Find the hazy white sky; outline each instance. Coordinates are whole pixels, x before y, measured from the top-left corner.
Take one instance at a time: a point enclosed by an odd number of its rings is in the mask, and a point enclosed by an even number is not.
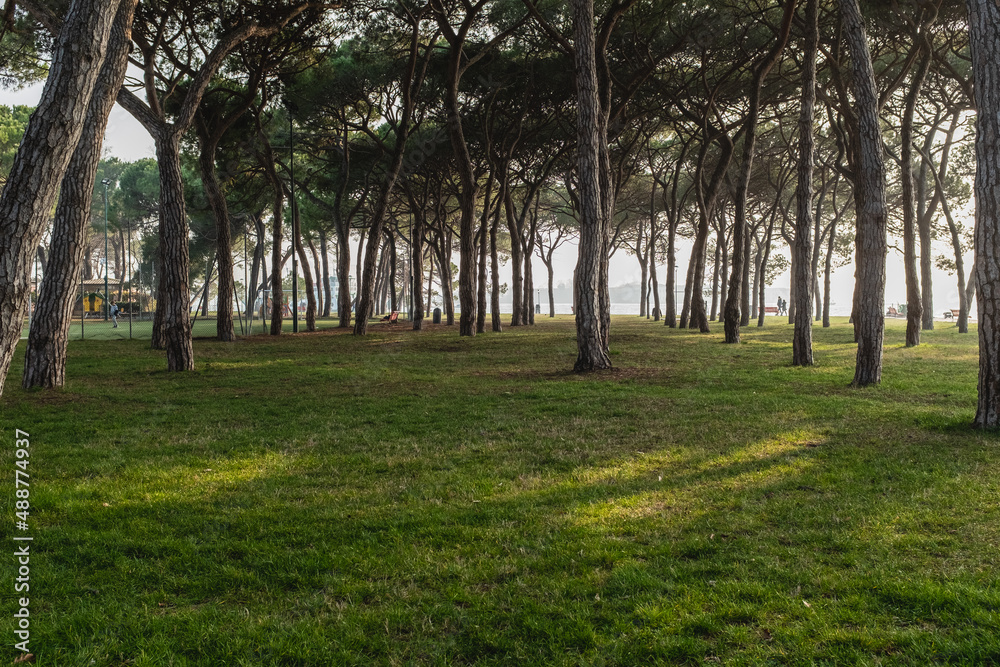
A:
[[[116,105],[109,119],[104,150],[105,154],[115,156],[125,161],[132,161],[146,157],[154,157],[153,141],[143,127],[121,107]],[[854,266],[846,266],[834,272],[832,283],[832,314],[837,315],[849,315],[854,283]],[[939,318],[945,310],[958,307],[957,280],[942,271],[934,270],[934,311]],[[905,303],[905,286],[900,252],[890,249],[887,264],[886,305]],[[610,281],[612,286],[639,282],[641,277],[637,260],[620,249],[611,260]],[[577,246],[568,242],[557,252],[555,282],[570,283],[576,259]],[[36,105],[43,85],[39,84],[19,91],[0,90],[0,105]],[[546,269],[536,256],[533,264],[536,286],[544,290],[547,278]],[[690,252],[690,245],[684,244],[678,248],[679,279],[683,280],[686,265]],[[790,275],[787,271],[771,286],[787,293]],[[950,244],[939,241],[935,243],[935,254],[951,254]],[[509,266],[501,269],[506,274],[500,281],[510,281]],[[661,284],[665,282],[665,266],[658,269]],[[967,270],[972,264],[971,254],[966,259]],[[543,303],[548,299],[543,295]]]

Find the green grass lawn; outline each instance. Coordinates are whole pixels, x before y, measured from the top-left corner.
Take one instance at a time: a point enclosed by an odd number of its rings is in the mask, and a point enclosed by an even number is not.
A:
[[[141,340],[72,342],[66,390],[44,393],[19,390],[23,341],[0,403],[8,471],[2,494],[14,514],[14,428],[31,434],[31,646],[39,665],[309,665],[904,665],[1000,663],[1000,438],[970,430],[976,402],[977,337],[940,322],[917,349],[903,348],[905,321],[889,321],[882,387],[851,390],[855,345],[845,320],[815,331],[816,368],[791,368],[791,326],[769,317],[767,329],[746,329],[742,346],[724,346],[719,324],[712,335],[676,331],[631,316],[613,319],[611,372],[575,376],[574,322],[567,317],[462,340],[454,327],[374,326],[364,339],[330,330],[275,339],[261,335],[232,344],[196,340],[196,372],[168,375],[163,355]],[[14,659],[14,557],[8,554],[3,659]],[[13,521],[6,521],[1,536],[12,546]]]
[[[152,319],[135,319],[130,323],[128,316],[120,316],[118,328],[113,327],[112,321],[99,318],[84,320],[82,328],[80,318],[72,320],[68,334],[70,340],[126,340],[132,338],[150,340],[152,333]],[[217,325],[214,313],[209,317],[191,317],[193,337],[216,337]],[[237,317],[234,321],[234,327],[237,335],[243,335],[247,328],[252,328],[253,335],[269,331],[269,321],[262,323],[259,318],[255,318],[252,323],[245,320],[242,324]],[[340,321],[334,317],[316,317],[317,329],[322,330],[336,327]],[[282,324],[283,332],[292,333],[294,326],[291,317],[285,317]],[[21,339],[27,340],[30,330],[30,321],[26,318],[22,326]],[[305,319],[303,315],[299,320],[299,331],[304,332],[306,328]],[[379,318],[374,318],[372,322],[378,322]]]

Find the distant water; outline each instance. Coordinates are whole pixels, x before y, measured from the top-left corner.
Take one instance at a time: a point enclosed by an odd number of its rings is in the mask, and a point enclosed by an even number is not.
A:
[[[639,303],[611,303],[611,311],[613,315],[633,315],[638,316],[640,305]],[[572,314],[572,303],[561,303],[557,302],[555,306],[557,314]],[[847,316],[850,314],[849,309],[841,313],[836,304],[831,304],[831,316]],[[542,307],[542,314],[548,314],[548,302],[543,300]]]

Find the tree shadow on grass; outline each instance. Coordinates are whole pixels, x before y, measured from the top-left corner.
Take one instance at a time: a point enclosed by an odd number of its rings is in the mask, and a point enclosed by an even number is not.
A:
[[[852,662],[935,655],[984,665],[1000,655],[996,611],[1000,595],[956,570],[941,578],[940,567],[962,550],[960,540],[926,529],[940,555],[920,557],[921,544],[905,546],[894,527],[933,513],[940,499],[900,523],[920,482],[902,456],[873,466],[868,453],[838,442],[836,433],[812,448],[778,432],[773,439],[713,451],[600,457],[588,465],[550,474],[525,475],[509,457],[491,462],[428,450],[423,463],[378,465],[388,452],[378,449],[354,460],[355,471],[273,451],[221,461],[189,486],[169,482],[198,472],[180,465],[154,483],[126,482],[120,500],[102,508],[88,484],[68,485],[58,519],[45,530],[46,553],[54,571],[43,585],[54,593],[41,633],[46,645],[69,657],[81,635],[62,618],[95,629],[87,651],[133,658],[153,643],[198,663],[235,664],[234,658],[264,664],[367,664],[400,661],[499,664],[578,664],[586,660],[622,665],[703,660],[719,654],[733,659]],[[947,464],[959,470],[978,464],[958,451]],[[965,517],[948,524],[965,531]]]

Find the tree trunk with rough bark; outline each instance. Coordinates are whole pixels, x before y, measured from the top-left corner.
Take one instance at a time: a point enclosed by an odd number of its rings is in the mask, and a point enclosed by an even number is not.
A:
[[[829,328],[831,325],[830,316],[833,255],[836,241],[837,221],[834,221],[830,228],[825,262],[824,275],[824,291],[823,314],[822,324],[823,328]]]
[[[574,50],[576,91],[578,102],[577,131],[578,142],[577,171],[580,208],[580,231],[579,252],[575,281],[578,358],[573,369],[578,372],[591,371],[610,368],[611,362],[605,346],[600,288],[601,272],[601,257],[605,252],[604,215],[600,175],[600,109],[596,68],[596,43],[593,0],[571,0],[571,4],[575,46]]]
[[[48,388],[63,386],[65,382],[68,334],[83,255],[93,191],[107,120],[126,72],[132,21],[137,0],[123,0],[118,8],[112,28],[105,59],[88,108],[83,130],[66,172],[73,177],[62,179],[56,212],[49,257],[31,322],[22,380],[23,388],[41,387]]]
[[[883,358],[885,266],[887,239],[886,171],[883,159],[883,147],[878,114],[878,99],[870,50],[857,0],[839,0],[845,36],[852,59],[854,91],[857,109],[857,132],[853,140],[856,168],[854,194],[857,224],[857,286],[854,307],[855,331],[858,344],[857,360],[853,386],[862,387],[880,384]]]
[[[748,225],[746,208],[754,162],[763,83],[767,75],[777,62],[787,42],[789,36],[796,0],[786,0],[783,20],[776,43],[755,68],[749,97],[749,113],[744,125],[744,156],[735,200],[736,218],[734,222],[733,243],[732,274],[729,280],[729,290],[724,309],[725,343],[736,344],[740,343],[740,328],[745,308],[744,303],[747,290],[746,280],[749,249]]]
[[[271,277],[271,304],[270,335],[277,336],[282,334],[284,296],[281,276],[283,263],[282,258],[283,232],[283,210],[284,198],[282,188],[275,188],[272,209],[272,254]]]
[[[336,233],[337,248],[336,269],[338,281],[337,311],[339,328],[350,328],[352,319],[352,298],[350,288],[351,268],[351,257],[349,229],[338,226]]]
[[[524,282],[523,269],[524,263],[522,247],[520,242],[521,232],[517,224],[517,218],[510,190],[508,177],[505,172],[503,190],[504,211],[510,240],[512,283],[511,289],[512,299],[512,310],[510,326],[514,327],[524,325]]]
[[[901,125],[901,163],[900,167],[902,183],[903,213],[904,265],[907,301],[906,347],[920,345],[920,333],[922,326],[923,297],[921,293],[917,262],[917,220],[914,181],[914,152],[913,148],[914,134],[914,117],[918,97],[931,62],[930,44],[922,45],[922,52],[919,65],[914,73],[910,88],[906,96],[904,112]]]
[[[425,317],[423,275],[424,271],[423,256],[424,215],[423,211],[414,211],[412,218],[410,256],[412,283],[412,294],[411,298],[413,303],[412,324],[413,330],[418,331],[423,330]]]
[[[765,312],[764,308],[766,304],[765,300],[766,280],[762,277],[766,275],[766,270],[769,259],[775,219],[773,216],[769,223],[768,229],[763,247],[763,255],[760,262],[760,270],[761,279],[759,282],[759,294],[758,298],[760,309],[758,313],[757,328],[763,328],[765,321]]]
[[[477,286],[477,306],[476,329],[477,334],[485,333],[485,327],[487,310],[488,274],[488,237],[492,195],[495,179],[494,171],[490,170],[486,186],[483,205],[480,220],[478,247],[479,252]]]
[[[794,251],[796,258],[797,305],[793,336],[793,366],[810,366],[814,363],[812,345],[812,323],[810,305],[813,282],[812,233],[814,224],[812,219],[813,169],[815,156],[814,123],[816,95],[816,70],[819,34],[818,19],[818,0],[807,0],[805,22],[807,32],[803,66],[801,104],[799,123],[799,156],[796,201],[797,206]]]
[[[189,230],[183,194],[183,182],[181,172],[179,134],[165,129],[154,138],[160,174],[160,243],[162,259],[160,281],[161,300],[157,305],[158,313],[162,313],[160,320],[163,342],[167,355],[168,371],[176,372],[193,370],[194,364],[189,306],[190,292],[188,269],[190,264],[188,243]]]
[[[490,307],[492,331],[498,333],[503,332],[500,300],[499,264],[498,239],[498,231],[501,212],[501,207],[498,202],[490,227],[489,235],[490,241],[490,256],[491,288]]]
[[[976,206],[975,247],[975,278],[978,304],[980,359],[977,412],[973,425],[978,428],[993,429],[1000,427],[1000,72],[995,65],[1000,59],[1000,6],[991,0],[967,0],[973,76],[975,80],[975,100],[977,109],[976,132],[976,173],[974,189]]]
[[[720,277],[720,273],[723,272],[721,259],[722,261],[721,245],[718,238],[714,250],[713,271],[711,292],[712,296],[712,303],[709,315],[709,321],[715,321],[717,313],[719,297]]]
[[[475,209],[478,192],[478,183],[464,134],[458,87],[462,72],[463,49],[460,44],[451,44],[448,63],[445,97],[446,122],[459,176],[460,185],[459,198],[460,211],[459,252],[460,257],[459,272],[460,336],[475,336],[476,308],[476,284]],[[516,239],[512,239],[512,247],[517,244]]]
[[[218,268],[217,337],[219,341],[232,342],[236,337],[233,319],[232,304],[235,291],[234,264],[232,256],[232,241],[228,205],[217,175],[215,157],[218,144],[222,137],[221,133],[210,134],[203,123],[197,123],[200,147],[199,164],[205,193],[214,217],[216,229],[216,264]]]
[[[322,228],[319,232],[320,242],[320,263],[322,276],[323,292],[323,302],[322,317],[330,317],[332,308],[332,293],[330,285],[329,255],[328,240],[327,233]]]
[[[665,300],[664,320],[665,326],[676,329],[677,323],[676,294],[677,289],[676,282],[676,222],[671,220],[668,227],[667,238],[667,256]]]
[[[316,331],[316,321],[317,303],[312,271],[302,241],[300,211],[299,207],[293,205],[292,209],[293,227],[293,240],[298,258],[302,269],[307,299],[306,318],[306,331],[311,332]],[[293,305],[297,312],[298,307],[297,303]]]
[[[703,180],[702,168],[698,168],[697,181],[699,220],[695,242],[692,249],[691,262],[693,269],[691,274],[690,317],[689,327],[698,329],[703,333],[710,333],[707,309],[703,293],[705,278],[708,236],[710,231],[710,220],[714,212],[718,194],[724,179],[724,175],[730,163],[734,148],[732,140],[727,134],[719,133],[714,140],[720,144],[720,153],[716,167],[707,186]],[[706,135],[698,162],[703,165],[711,139]]]
[[[30,293],[30,268],[63,177],[81,136],[93,93],[104,58],[118,2],[101,3],[93,0],[76,0],[70,7],[56,45],[48,77],[39,104],[30,119],[0,199],[0,394],[3,387],[22,328]]]

